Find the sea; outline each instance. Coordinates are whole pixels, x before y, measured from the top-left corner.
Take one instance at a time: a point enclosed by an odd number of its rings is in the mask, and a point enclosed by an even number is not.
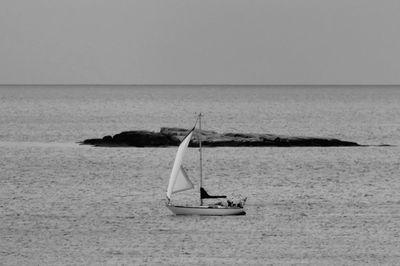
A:
[[[400,86],[95,86],[0,86],[0,265],[399,265],[400,254]],[[219,132],[266,133],[293,136],[325,137],[357,142],[363,146],[356,147],[223,147],[203,149],[204,186],[210,194],[225,194],[231,197],[247,197],[246,216],[227,217],[175,216],[165,207],[165,192],[177,148],[94,147],[78,144],[85,139],[98,138],[130,130],[158,130],[162,127],[192,128],[199,112],[204,114],[202,128]],[[189,148],[184,161],[188,173],[197,189],[199,172],[198,148]],[[198,190],[190,190],[173,196],[173,202],[179,204],[198,204]]]

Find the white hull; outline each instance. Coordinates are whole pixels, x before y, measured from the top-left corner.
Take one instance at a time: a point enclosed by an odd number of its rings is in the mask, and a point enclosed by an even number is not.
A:
[[[237,207],[219,207],[197,206],[175,206],[170,204],[166,204],[167,208],[171,210],[171,212],[175,214],[176,215],[191,215],[212,216],[221,216],[240,215],[244,215],[246,214],[243,208]]]

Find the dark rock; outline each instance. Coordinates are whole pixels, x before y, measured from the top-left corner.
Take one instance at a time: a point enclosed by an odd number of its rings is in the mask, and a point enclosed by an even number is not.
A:
[[[106,136],[102,138],[102,141],[107,142],[111,142],[113,138],[111,137],[113,136]]]
[[[341,141],[343,140],[324,138],[300,137],[279,136],[270,134],[236,133],[225,133],[221,134],[214,131],[208,131],[204,130],[200,131],[196,128],[189,146],[194,147],[199,147],[199,139],[201,136],[202,146],[217,147],[227,146],[232,147],[255,147],[276,146],[280,147],[303,146],[361,146],[355,142]],[[167,128],[163,127],[160,132],[140,131],[128,131],[120,133],[112,137],[107,135],[101,139],[87,139],[81,143],[84,144],[99,146],[124,146],[147,147],[178,146],[182,139],[189,133],[189,129],[175,128]]]
[[[101,144],[104,143],[103,139],[87,139],[82,142],[81,143],[81,144],[88,145],[94,145],[96,146]]]
[[[126,131],[128,132],[123,132],[116,135],[112,138],[112,144],[122,144],[127,146],[146,147],[152,147],[165,146],[178,145],[180,141],[174,140],[169,136],[161,133],[156,132],[142,131]]]

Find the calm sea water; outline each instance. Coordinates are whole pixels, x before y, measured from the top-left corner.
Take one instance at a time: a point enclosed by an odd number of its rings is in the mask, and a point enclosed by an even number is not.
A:
[[[400,259],[400,177],[400,87],[245,87],[241,86],[203,87],[153,87],[137,86],[115,87],[105,86],[13,87],[1,86],[0,92],[0,264],[12,265],[187,265],[344,264],[396,264]],[[211,193],[248,196],[247,215],[242,217],[180,217],[171,215],[164,205],[163,199],[176,148],[97,148],[75,144],[81,140],[137,129],[158,130],[163,126],[193,127],[195,112],[204,112],[204,128],[221,132],[252,132],[339,138],[373,146],[332,148],[307,147],[299,148],[212,148],[204,150],[205,186]],[[198,151],[191,148],[184,162],[195,184],[198,173]],[[183,204],[198,202],[197,195],[189,191],[176,196],[175,201]],[[375,146],[381,144],[394,145],[389,147]]]

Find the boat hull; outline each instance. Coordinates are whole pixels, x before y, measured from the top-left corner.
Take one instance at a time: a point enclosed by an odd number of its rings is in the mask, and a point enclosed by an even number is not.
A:
[[[243,208],[237,207],[220,207],[198,206],[177,206],[169,204],[166,205],[169,210],[176,215],[190,215],[211,216],[223,216],[240,215],[244,215],[246,214]]]

